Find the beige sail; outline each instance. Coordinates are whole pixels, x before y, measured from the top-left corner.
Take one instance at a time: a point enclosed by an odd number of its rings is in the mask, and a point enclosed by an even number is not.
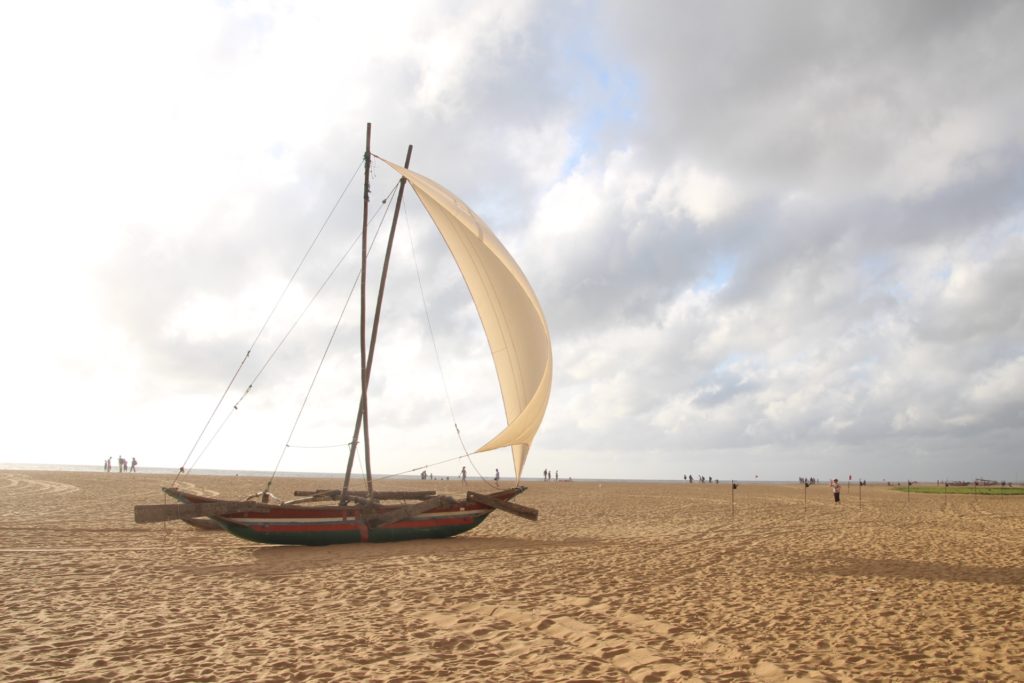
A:
[[[383,160],[410,183],[442,235],[460,270],[475,304],[492,353],[506,413],[507,426],[476,451],[486,451],[508,446],[512,449],[517,484],[533,439],[543,419],[550,394],[552,379],[552,353],[549,333],[539,301],[518,265],[482,219],[452,193],[429,178]]]

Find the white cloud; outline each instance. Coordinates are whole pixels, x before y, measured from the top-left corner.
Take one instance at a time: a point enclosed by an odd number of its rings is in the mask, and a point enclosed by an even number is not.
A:
[[[436,3],[204,5],[65,4],[56,23],[48,6],[11,5],[0,16],[0,79],[8,104],[0,114],[0,182],[8,191],[0,208],[0,278],[9,325],[0,362],[9,390],[3,408],[17,426],[4,459],[101,461],[111,450],[136,449],[147,461],[176,466],[300,255],[359,161],[365,120],[374,120],[374,148],[392,158],[414,142],[414,166],[439,178],[493,224],[534,282],[554,334],[556,383],[549,414],[535,446],[539,464],[578,476],[669,476],[712,466],[719,476],[787,478],[857,465],[870,477],[940,476],[1014,476],[1006,445],[1021,440],[1021,423],[1024,257],[1019,169],[1024,152],[1019,4],[800,7],[800,11],[670,3],[643,4]],[[378,413],[381,447],[399,452],[410,435],[432,459],[455,449],[444,405],[433,399],[432,351],[402,306],[419,302],[415,277],[396,268],[388,301],[395,340],[382,342]],[[469,442],[488,438],[498,401],[485,349],[470,351],[476,329],[463,287],[445,270],[441,242],[426,237],[416,244],[427,287],[458,420]],[[301,393],[322,340],[303,336],[283,356],[277,386],[260,385],[238,436],[238,453],[280,442],[281,406]],[[285,325],[345,247],[359,192],[353,190],[323,238],[328,251],[298,280]],[[340,355],[321,398],[344,399],[354,380]],[[329,413],[310,414],[307,434],[326,441],[339,427]],[[329,331],[337,311],[317,307],[305,322],[309,331]],[[342,301],[353,274],[347,269],[328,290],[332,305]],[[330,457],[306,453],[323,470]],[[53,434],[57,418],[73,437]]]
[[[738,202],[726,179],[703,170],[694,165],[684,168],[680,162],[667,171],[656,187],[652,201],[654,208],[673,217],[677,217],[684,213],[700,226],[707,226],[727,213],[734,203]]]

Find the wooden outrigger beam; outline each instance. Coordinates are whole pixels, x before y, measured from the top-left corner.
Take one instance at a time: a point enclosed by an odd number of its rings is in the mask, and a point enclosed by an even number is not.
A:
[[[373,491],[373,498],[377,500],[424,500],[436,495],[436,491]],[[342,493],[340,489],[332,490],[318,490],[314,491],[302,490],[294,491],[294,496],[314,498],[318,500],[340,500]],[[349,497],[356,496],[367,497],[367,491],[349,491]]]
[[[283,505],[290,506],[296,506],[303,503],[316,502],[321,502],[338,500],[338,498],[329,495],[315,494],[284,501]]]
[[[154,505],[135,505],[135,523],[150,523],[179,520],[186,518],[215,516],[240,512],[250,512],[267,510],[271,507],[265,504],[249,501],[220,501],[205,503],[181,503]]]
[[[373,527],[394,523],[407,519],[441,506],[445,504],[455,502],[448,496],[441,496],[433,497],[416,504],[402,506],[396,509],[377,515],[365,517],[368,526]]]
[[[525,506],[507,501],[500,500],[490,496],[470,491],[467,494],[467,500],[470,501],[480,503],[489,507],[507,512],[514,515],[533,521],[537,521],[539,514],[538,510]]]
[[[328,490],[324,489],[319,489],[314,491],[310,490],[294,490],[293,495],[300,497],[315,497],[327,499],[339,499],[341,494],[341,489]]]

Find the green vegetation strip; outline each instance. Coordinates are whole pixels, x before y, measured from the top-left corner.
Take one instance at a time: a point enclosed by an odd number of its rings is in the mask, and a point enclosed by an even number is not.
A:
[[[995,495],[1024,495],[1024,487],[1017,487],[981,486],[977,487],[971,486],[910,486],[910,492],[918,493],[943,494],[941,493],[960,494]],[[906,486],[899,490],[906,491]]]

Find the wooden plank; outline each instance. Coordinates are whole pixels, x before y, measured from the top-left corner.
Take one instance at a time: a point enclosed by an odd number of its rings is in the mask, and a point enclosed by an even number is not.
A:
[[[535,509],[508,501],[504,501],[487,495],[473,492],[467,492],[467,500],[480,503],[499,510],[533,521],[537,521],[540,513]]]
[[[340,489],[329,490],[319,489],[314,491],[310,490],[297,490],[293,492],[293,495],[301,497],[320,497],[337,500],[340,497],[341,493]]]
[[[436,491],[375,491],[374,498],[382,500],[426,500],[437,495]]]
[[[436,495],[436,491],[374,491],[374,499],[379,500],[424,500]],[[336,489],[334,490],[318,490],[314,491],[302,490],[294,491],[293,495],[302,497],[311,496],[323,496],[327,499],[339,500],[341,496],[341,491]],[[350,491],[348,496],[367,498],[367,492],[365,491]]]
[[[149,523],[178,520],[188,517],[207,517],[242,512],[249,512],[267,510],[271,507],[261,503],[246,501],[219,501],[206,503],[188,504],[182,503],[155,505],[135,505],[135,523]]]
[[[374,490],[374,500],[381,501],[424,501],[438,494],[435,490]],[[303,498],[314,498],[324,501],[336,501],[341,499],[341,489],[320,488],[316,490],[296,490],[293,495]],[[356,496],[360,498],[367,498],[366,490],[350,490],[348,494],[349,498]]]
[[[390,511],[376,515],[365,517],[368,526],[375,527],[398,522],[415,516],[441,506],[446,503],[453,502],[451,498],[447,496],[436,496],[427,500],[411,505],[406,505]]]
[[[304,503],[333,501],[338,499],[330,496],[312,495],[310,496],[284,501],[283,505],[290,506],[297,506]]]

